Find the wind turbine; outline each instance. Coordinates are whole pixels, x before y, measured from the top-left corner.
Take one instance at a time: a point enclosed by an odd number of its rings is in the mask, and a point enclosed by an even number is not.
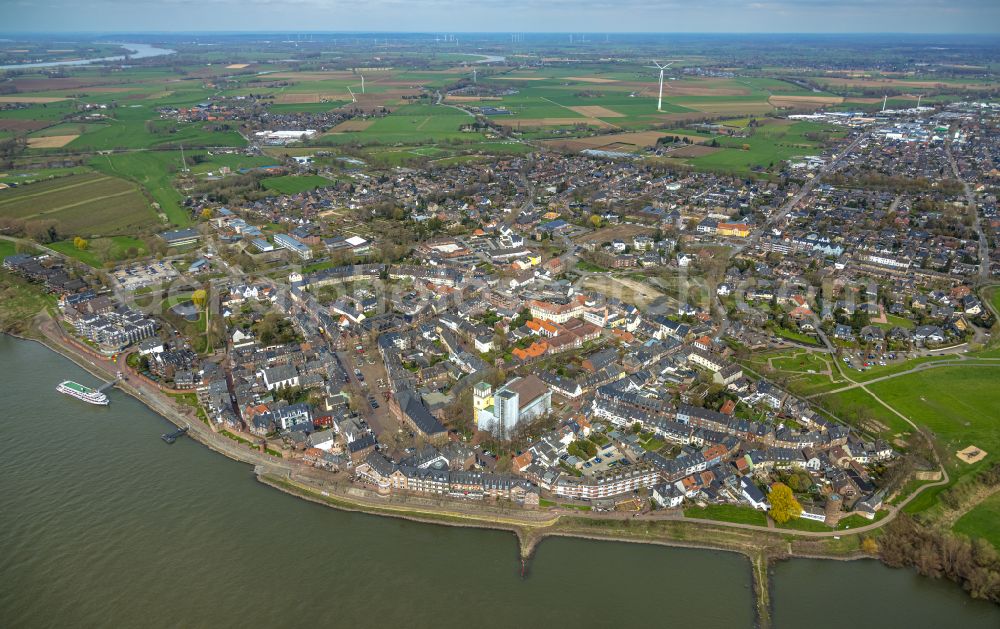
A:
[[[662,95],[664,76],[664,70],[670,67],[674,62],[663,65],[653,60],[654,66],[645,66],[648,68],[659,69],[659,87],[657,111],[662,111]]]
[[[476,84],[477,82],[477,71],[474,67],[473,72],[473,83]]]

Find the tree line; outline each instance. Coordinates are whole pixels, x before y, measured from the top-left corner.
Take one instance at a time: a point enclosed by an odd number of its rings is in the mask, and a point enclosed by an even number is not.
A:
[[[973,597],[1000,603],[1000,552],[986,539],[961,536],[929,526],[916,517],[901,513],[886,529],[879,542],[879,553],[882,560],[891,567],[913,567],[922,575],[938,578],[945,577],[960,584]],[[973,479],[954,486],[941,494],[940,502],[951,509],[959,509],[970,502],[971,497],[982,490],[996,488],[1000,483],[1000,463],[996,463],[976,474]]]

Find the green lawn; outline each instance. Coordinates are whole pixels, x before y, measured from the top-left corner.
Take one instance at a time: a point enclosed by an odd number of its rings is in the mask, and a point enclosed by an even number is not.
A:
[[[796,342],[809,345],[819,345],[819,340],[815,337],[810,335],[787,329],[778,327],[775,330],[776,335],[783,338]]]
[[[686,517],[750,524],[761,526],[767,526],[766,516],[764,512],[748,507],[732,505],[710,505],[706,507],[691,507],[683,511]]]
[[[137,238],[126,236],[115,236],[108,239],[107,248],[102,245],[106,243],[90,241],[91,246],[84,250],[76,249],[72,240],[50,243],[49,247],[65,255],[76,259],[92,267],[101,267],[105,261],[113,261],[124,260],[135,256],[129,256],[129,250],[133,247],[136,251],[136,257],[146,254],[146,246],[144,242]]]
[[[913,320],[907,318],[886,314],[887,323],[877,323],[875,325],[883,329],[888,330],[896,327],[900,327],[904,329],[910,329],[914,328],[916,324]]]
[[[600,273],[607,272],[607,269],[598,265],[592,263],[585,260],[579,260],[575,267],[582,271],[596,273]]]
[[[791,372],[807,372],[811,370],[818,372],[828,370],[830,367],[829,362],[823,357],[816,353],[803,350],[798,350],[782,356],[776,356],[771,360],[771,364],[777,370]]]
[[[884,509],[877,512],[873,521],[856,514],[840,519],[836,528],[838,530],[849,530],[858,528],[864,526],[869,525],[882,519],[889,513]]]
[[[641,441],[640,444],[644,450],[656,452],[663,448],[666,442],[655,438],[650,439]]]
[[[952,476],[956,478],[981,469],[995,461],[1000,451],[1000,387],[996,386],[1000,378],[1000,367],[971,366],[967,367],[942,367],[930,371],[907,375],[870,385],[870,389],[887,403],[916,423],[926,427],[936,436],[944,452],[945,462]],[[970,465],[960,462],[954,455],[955,451],[974,444],[990,454],[980,462]]]
[[[823,396],[815,400],[819,406],[833,413],[842,420],[855,425],[859,425],[885,438],[891,438],[897,434],[909,434],[913,429],[901,419],[873,399],[867,392],[860,388],[856,388]],[[867,420],[876,420],[887,428],[883,431],[877,430]]]
[[[994,287],[990,287],[983,290],[983,298],[988,301],[996,312],[1000,312],[1000,287]]]
[[[294,175],[289,175],[285,176],[272,177],[261,180],[262,185],[267,190],[281,194],[295,194],[332,185],[334,182],[324,177],[317,175],[306,175],[302,176]]]
[[[799,531],[816,532],[826,532],[834,530],[823,522],[819,522],[814,520],[800,518],[796,518],[782,524],[776,524],[776,528]]]
[[[7,256],[11,256],[16,254],[16,244],[13,242],[5,240],[0,240],[0,261]]]
[[[1000,492],[988,498],[961,517],[953,526],[953,531],[973,537],[980,537],[989,541],[1000,550]]]
[[[937,434],[965,447],[966,441],[980,439],[1000,442],[1000,387],[996,386],[1000,377],[1000,371],[986,365],[965,367],[953,366],[907,375],[870,385],[870,389],[889,404],[911,419],[929,427]]]

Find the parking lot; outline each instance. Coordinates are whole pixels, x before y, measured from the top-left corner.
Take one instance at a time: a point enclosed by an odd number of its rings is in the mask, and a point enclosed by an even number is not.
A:
[[[161,261],[148,262],[115,269],[111,274],[122,289],[131,292],[146,287],[160,284],[176,279],[180,275],[171,264]]]
[[[353,383],[359,386],[363,396],[359,410],[379,438],[383,440],[383,434],[396,434],[401,425],[390,411],[384,393],[388,388],[385,384],[386,373],[380,357],[376,351],[368,351],[364,353],[358,353],[353,347],[349,350],[338,353]],[[355,373],[356,369],[360,371],[363,379],[359,378]],[[376,408],[369,402],[369,398],[374,398]]]
[[[853,352],[847,352],[842,359],[845,364],[849,367],[861,371],[865,371],[876,366],[886,367],[888,363],[887,361],[895,361],[897,357],[895,353],[884,353],[877,351],[866,352],[862,350],[858,350]]]
[[[600,449],[596,455],[585,463],[581,471],[586,476],[623,466],[629,464],[626,458],[618,448],[611,444],[608,444]]]

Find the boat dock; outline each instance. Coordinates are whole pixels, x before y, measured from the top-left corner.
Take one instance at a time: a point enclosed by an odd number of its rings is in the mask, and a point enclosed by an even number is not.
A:
[[[178,438],[186,434],[190,430],[186,427],[177,430],[171,433],[164,433],[161,437],[166,443],[171,444],[175,442]]]

